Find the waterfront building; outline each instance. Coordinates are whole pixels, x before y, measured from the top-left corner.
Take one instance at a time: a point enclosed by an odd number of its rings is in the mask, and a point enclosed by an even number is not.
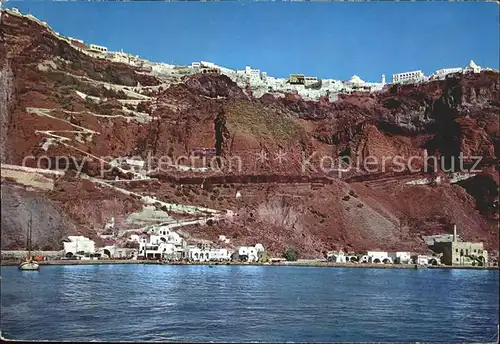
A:
[[[171,259],[178,260],[185,257],[185,252],[186,244],[183,238],[175,232],[170,230],[168,226],[159,226],[150,230],[150,235],[147,237],[141,237],[139,244],[139,256],[148,259]]]
[[[396,252],[394,260],[394,263],[401,264],[409,264],[411,261],[411,253],[409,252]]]
[[[359,263],[360,259],[355,253],[349,252],[346,256],[346,262],[349,263]]]
[[[76,256],[77,254],[86,253],[95,253],[95,242],[87,237],[81,236],[68,236],[68,241],[63,242],[64,248],[64,256],[69,257]]]
[[[453,241],[447,241],[435,242],[433,246],[431,247],[434,251],[442,254],[442,263],[448,265],[457,265],[480,266],[486,266],[488,259],[488,254],[482,242],[475,242],[459,241],[457,233],[457,228],[454,224]]]
[[[227,249],[223,248],[210,248],[190,247],[188,250],[188,258],[193,261],[201,262],[212,261],[229,261],[231,258],[231,253]]]
[[[414,263],[421,266],[425,266],[429,264],[429,256],[425,255],[418,255],[414,257]]]
[[[327,260],[331,262],[340,263],[346,263],[347,260],[345,255],[343,251],[341,249],[340,251],[336,251],[328,252],[327,256]]]
[[[364,254],[363,256],[362,254],[360,258],[359,256],[359,262],[362,263],[369,263],[370,261],[370,257],[368,255]]]
[[[236,261],[251,262],[257,262],[259,259],[259,252],[263,252],[264,248],[262,244],[257,244],[254,246],[240,246],[232,255],[232,259]]]
[[[387,264],[392,264],[393,262],[392,258],[388,256],[388,252],[380,251],[368,251],[366,255],[367,256],[369,257],[369,262],[372,263],[378,264],[382,263]]]
[[[137,249],[129,248],[118,247],[117,245],[109,245],[97,249],[96,252],[101,255],[101,257],[107,258],[118,259],[129,259],[134,257],[137,256]]]

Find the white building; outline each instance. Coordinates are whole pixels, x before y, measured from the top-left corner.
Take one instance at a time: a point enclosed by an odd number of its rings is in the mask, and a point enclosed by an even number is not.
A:
[[[386,263],[392,264],[393,262],[392,258],[389,257],[388,252],[378,251],[368,251],[366,255],[367,256],[369,257],[369,262],[372,263],[377,263],[375,264],[381,263],[388,264]]]
[[[191,67],[192,68],[199,68],[201,67],[201,63],[199,62],[192,62]]]
[[[348,82],[349,83],[353,85],[360,86],[364,85],[365,83],[366,82],[359,77],[360,76],[355,75],[354,74]]]
[[[337,252],[336,251],[330,252],[327,255],[327,260],[332,262],[339,263],[345,263],[347,262],[347,258],[342,250],[341,250]]]
[[[421,265],[425,266],[429,264],[429,259],[430,257],[426,255],[418,255],[415,262],[417,265]]]
[[[241,246],[233,253],[232,258],[233,260],[249,262],[257,262],[259,259],[259,252],[263,252],[264,248],[262,244],[257,244],[254,246]]]
[[[473,60],[471,60],[468,65],[464,68],[463,73],[480,73],[482,69],[481,67],[476,64]]]
[[[402,264],[409,264],[411,261],[411,256],[410,252],[396,252],[396,256],[395,263]]]
[[[412,83],[421,82],[425,80],[425,76],[423,72],[420,70],[416,71],[413,71],[409,72],[394,74],[393,73],[392,79],[392,83]]]
[[[247,77],[250,84],[250,85],[254,86],[265,83],[261,80],[261,71],[258,69],[254,69],[249,66],[246,66],[244,71],[244,75]]]
[[[316,77],[304,77],[304,85],[309,86],[318,82],[318,78]]]
[[[138,255],[147,259],[154,259],[175,258],[175,245],[171,243],[167,243],[160,236],[152,235],[147,238],[142,238],[139,247],[139,251]]]
[[[76,42],[83,44],[84,44],[84,41],[82,40],[71,37],[67,37],[68,40]]]
[[[151,230],[151,236],[141,238],[139,244],[139,256],[149,259],[151,258],[158,259],[182,259],[185,255],[185,242],[181,236],[171,230],[166,226],[160,226]]]
[[[435,71],[431,77],[431,79],[438,79],[440,80],[445,79],[446,76],[450,74],[458,73],[462,73],[464,69],[460,68],[444,68],[446,69],[442,69]]]
[[[176,245],[180,246],[184,245],[184,239],[177,233],[173,231],[167,226],[159,226],[151,230],[151,234],[155,234],[160,237],[158,238],[163,238],[165,242],[172,243]]]
[[[64,247],[64,253],[66,257],[76,256],[75,255],[80,252],[89,253],[95,253],[95,242],[87,237],[81,236],[68,236],[68,241],[63,243]]]
[[[230,243],[230,239],[228,237],[227,239],[225,235],[219,235],[219,241],[226,243]]]
[[[89,46],[89,50],[92,51],[101,53],[105,53],[109,50],[108,49],[107,47],[91,44]]]
[[[188,249],[188,258],[193,261],[203,262],[208,261],[229,261],[231,258],[231,253],[227,249],[221,248],[208,248],[192,247]]]
[[[103,258],[115,258],[122,259],[126,258],[127,259],[135,257],[137,255],[137,251],[136,249],[119,247],[115,245],[107,245],[109,246],[102,247],[97,249],[97,253],[101,254]]]
[[[211,68],[215,68],[217,67],[214,63],[205,61],[200,61],[200,67]]]

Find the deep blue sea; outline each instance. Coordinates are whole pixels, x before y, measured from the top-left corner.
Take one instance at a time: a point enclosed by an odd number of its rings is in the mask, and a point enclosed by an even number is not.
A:
[[[376,269],[252,266],[214,266],[105,265],[95,266],[42,266],[39,272],[20,271],[15,267],[1,267],[1,330],[5,338],[23,340],[57,340],[86,341],[92,340],[165,341],[345,341],[421,341],[444,342],[492,342],[496,340],[499,306],[499,270],[405,269]]]

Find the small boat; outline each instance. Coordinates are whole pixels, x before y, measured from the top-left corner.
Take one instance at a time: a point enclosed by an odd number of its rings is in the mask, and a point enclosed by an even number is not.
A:
[[[32,219],[31,210],[30,212],[30,217],[28,225],[27,244],[28,255],[27,256],[25,260],[19,265],[19,269],[23,271],[35,271],[39,270],[39,265],[37,261],[33,259],[31,255],[31,251],[32,231]]]
[[[209,265],[209,268],[213,268],[214,266],[213,265]]]
[[[26,260],[19,265],[19,269],[25,271],[32,271],[39,270],[39,265],[36,261],[32,260]]]

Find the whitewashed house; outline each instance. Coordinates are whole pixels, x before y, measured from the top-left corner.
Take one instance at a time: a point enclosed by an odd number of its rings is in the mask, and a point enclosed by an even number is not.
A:
[[[430,257],[426,255],[417,255],[414,260],[417,265],[425,266],[429,264],[429,261]]]
[[[395,260],[394,262],[398,264],[409,264],[411,261],[411,256],[410,252],[396,252],[395,256]]]
[[[197,247],[193,247],[188,249],[188,258],[193,261],[202,262],[211,260],[210,259],[210,250],[208,249],[204,249]]]
[[[214,261],[229,261],[231,258],[231,254],[227,249],[221,248],[208,248],[190,247],[188,250],[188,258],[193,261],[201,262]]]
[[[392,264],[393,262],[392,258],[388,256],[388,252],[380,251],[368,251],[367,254],[370,263],[381,264],[379,263],[388,264]]]
[[[64,253],[66,257],[70,257],[75,256],[79,253],[83,252],[84,253],[95,253],[95,242],[87,237],[81,236],[68,236],[69,241],[63,242],[64,248]]]
[[[332,262],[339,263],[345,263],[347,262],[347,258],[343,251],[342,250],[338,251],[328,252],[327,256],[327,260]]]
[[[156,259],[175,258],[175,245],[172,243],[167,243],[163,237],[155,235],[151,235],[147,238],[142,238],[139,247],[139,253],[138,255],[147,259]]]
[[[97,253],[100,253],[103,258],[126,259],[128,259],[137,256],[137,249],[119,247],[116,245],[109,245],[97,249]]]
[[[184,257],[185,253],[185,241],[180,235],[168,228],[168,226],[159,226],[151,230],[149,237],[144,237],[140,239],[139,246],[139,256],[147,258],[162,259],[180,259]]]
[[[236,261],[253,262],[257,262],[259,259],[259,252],[263,252],[264,248],[262,244],[258,244],[254,246],[240,246],[232,255],[232,259]]]

